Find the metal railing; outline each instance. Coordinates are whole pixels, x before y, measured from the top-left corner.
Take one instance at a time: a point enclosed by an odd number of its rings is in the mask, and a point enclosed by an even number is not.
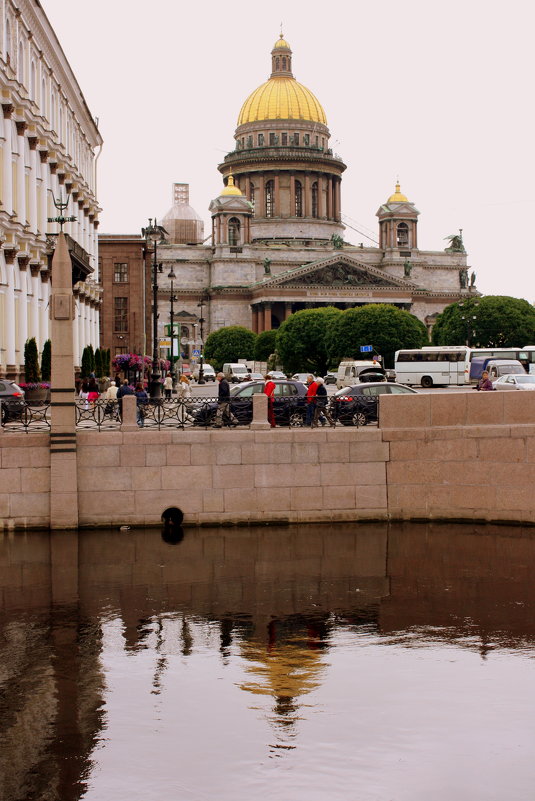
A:
[[[77,398],[75,405],[76,416],[75,421],[76,428],[80,430],[96,429],[100,430],[109,430],[120,429],[121,425],[121,419],[119,403],[118,401],[99,400],[93,401]]]
[[[48,432],[51,426],[50,421],[50,403],[22,402],[15,404],[11,404],[0,401],[0,415],[1,425],[6,432],[28,433],[31,432]]]

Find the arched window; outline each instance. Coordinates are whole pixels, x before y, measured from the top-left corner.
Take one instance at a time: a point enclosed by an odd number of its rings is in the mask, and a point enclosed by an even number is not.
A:
[[[19,42],[18,61],[17,67],[18,69],[18,79],[21,84],[24,84],[24,50],[22,42]]]
[[[240,241],[240,222],[238,218],[233,217],[229,219],[228,226],[228,240],[230,246],[237,246]]]
[[[40,107],[41,109],[42,115],[46,117],[46,85],[44,77],[42,80],[41,89]]]
[[[274,180],[270,180],[266,183],[265,190],[265,201],[266,217],[274,217]]]
[[[302,189],[302,185],[300,181],[296,180],[295,183],[295,217],[303,217]]]
[[[280,60],[277,56],[275,62],[276,70],[279,71],[280,67]]]
[[[6,18],[5,37],[5,45],[6,61],[9,65],[11,61],[11,27],[10,22],[8,18]]]
[[[32,101],[36,101],[36,70],[35,63],[32,59],[30,71],[30,97]]]
[[[312,217],[317,219],[318,215],[318,182],[316,181],[312,183],[311,192],[311,201],[312,199],[311,207]]]
[[[397,229],[397,243],[398,247],[404,247],[408,246],[409,242],[409,234],[408,225],[403,222],[398,224]]]
[[[285,71],[287,68],[287,60],[285,56],[283,56],[282,59],[282,69]]]

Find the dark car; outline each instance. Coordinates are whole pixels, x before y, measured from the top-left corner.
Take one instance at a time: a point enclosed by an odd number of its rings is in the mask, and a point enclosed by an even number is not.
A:
[[[372,383],[365,383],[341,389],[331,398],[330,407],[331,417],[344,425],[365,425],[370,422],[376,422],[378,410],[378,396],[382,394],[417,394],[416,390],[400,384],[384,381]]]
[[[299,381],[289,380],[275,380],[274,403],[275,420],[278,425],[303,426],[306,412],[306,386]],[[264,392],[265,381],[250,381],[231,388],[230,393],[231,398],[230,403],[232,414],[236,417],[240,424],[246,425],[252,422],[253,408],[252,395]],[[198,407],[191,410],[195,425],[209,425],[214,422],[218,406],[217,401],[209,400]]]
[[[24,391],[16,384],[12,382],[4,380],[0,380],[1,421],[4,423],[11,419],[15,419],[20,418],[24,409]]]
[[[324,382],[326,385],[329,384],[336,384],[337,380],[337,374],[333,372],[329,372],[322,378],[324,378]]]

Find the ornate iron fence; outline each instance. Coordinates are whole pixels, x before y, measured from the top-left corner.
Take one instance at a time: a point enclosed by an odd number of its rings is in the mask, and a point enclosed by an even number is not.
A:
[[[119,429],[121,425],[121,419],[119,405],[118,401],[97,400],[91,402],[85,399],[76,399],[76,428],[82,430],[90,429],[107,430]]]
[[[0,402],[0,416],[1,424],[6,432],[22,432],[26,433],[43,431],[47,433],[50,429],[50,403],[19,402],[21,404],[11,405]]]
[[[199,397],[189,398],[156,399],[138,407],[138,421],[143,427],[170,428],[210,427],[214,422],[218,406],[217,398]]]

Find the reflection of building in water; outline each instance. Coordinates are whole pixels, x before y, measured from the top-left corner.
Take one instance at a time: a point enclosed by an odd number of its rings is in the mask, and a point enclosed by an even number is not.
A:
[[[257,695],[269,696],[274,699],[272,722],[276,725],[278,735],[292,735],[294,725],[297,720],[302,697],[316,689],[321,683],[321,676],[325,666],[321,653],[326,649],[328,628],[322,619],[293,619],[272,621],[268,626],[264,638],[261,637],[261,630],[257,629],[251,639],[240,640],[240,652],[248,664],[245,669],[251,680],[239,685],[244,691]]]

